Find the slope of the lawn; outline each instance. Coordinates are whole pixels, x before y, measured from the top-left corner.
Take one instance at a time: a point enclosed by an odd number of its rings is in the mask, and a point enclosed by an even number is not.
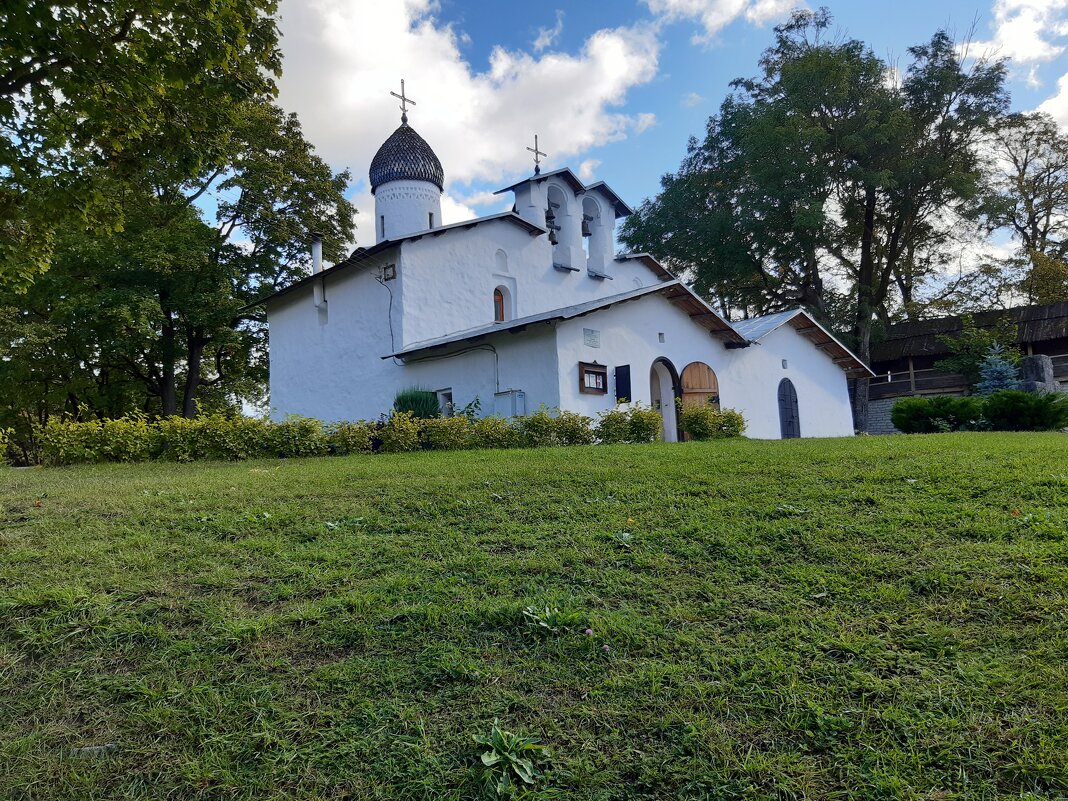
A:
[[[553,751],[553,770],[543,786],[568,799],[693,798],[1064,798],[1068,787],[1068,435],[969,435],[771,443],[751,442],[433,454],[184,466],[159,464],[0,472],[0,798],[66,799],[476,798],[479,734],[499,718],[504,728],[538,735]],[[521,614],[528,605],[572,613],[572,629],[538,635]],[[96,755],[74,750],[109,744]]]

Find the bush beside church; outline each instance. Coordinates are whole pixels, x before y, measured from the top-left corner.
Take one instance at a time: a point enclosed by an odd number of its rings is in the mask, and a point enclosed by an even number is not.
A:
[[[463,416],[420,418],[408,411],[395,411],[383,421],[326,423],[310,418],[294,417],[278,422],[263,419],[210,415],[189,419],[176,417],[153,420],[136,417],[81,422],[52,420],[36,434],[36,460],[47,465],[114,462],[224,460],[406,452],[422,450],[452,450],[641,443],[658,441],[662,419],[658,412],[638,403],[607,410],[595,419],[572,412],[551,413],[545,408],[526,416],[513,418]],[[695,439],[741,436],[745,424],[740,414],[731,410],[720,412],[708,408],[707,413],[683,416],[683,427]]]

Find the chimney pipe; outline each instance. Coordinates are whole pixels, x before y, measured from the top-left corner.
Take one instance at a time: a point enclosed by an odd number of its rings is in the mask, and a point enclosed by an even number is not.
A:
[[[311,249],[313,274],[321,272],[323,268],[322,261],[322,234],[313,231],[312,236],[312,244]]]

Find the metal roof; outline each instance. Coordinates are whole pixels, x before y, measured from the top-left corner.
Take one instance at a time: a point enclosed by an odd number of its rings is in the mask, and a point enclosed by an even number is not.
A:
[[[385,141],[376,153],[370,165],[369,176],[372,195],[380,185],[393,181],[402,180],[418,180],[433,183],[443,192],[444,172],[440,161],[428,143],[406,122],[402,123]]]
[[[515,333],[537,324],[544,324],[579,317],[614,305],[657,293],[663,293],[667,299],[689,311],[691,318],[713,334],[732,342],[745,342],[721,318],[676,278],[650,287],[642,287],[623,293],[533,315],[511,321],[487,324],[476,328],[413,344],[402,350],[386,355],[381,358],[409,358],[423,354],[435,349],[477,340],[490,335],[506,332]],[[694,308],[702,309],[696,313],[692,312]]]
[[[816,321],[814,317],[802,307],[781,312],[732,323],[733,329],[752,343],[756,343],[784,325],[789,325],[812,342],[819,349],[824,351],[840,367],[849,374],[874,375],[873,371],[835,336]]]

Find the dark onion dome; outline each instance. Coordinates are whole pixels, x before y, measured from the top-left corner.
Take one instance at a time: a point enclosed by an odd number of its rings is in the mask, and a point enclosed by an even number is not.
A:
[[[444,173],[440,161],[428,143],[412,128],[406,122],[402,123],[381,146],[371,162],[369,173],[372,195],[379,186],[388,182],[402,180],[418,180],[433,183],[443,192]]]

